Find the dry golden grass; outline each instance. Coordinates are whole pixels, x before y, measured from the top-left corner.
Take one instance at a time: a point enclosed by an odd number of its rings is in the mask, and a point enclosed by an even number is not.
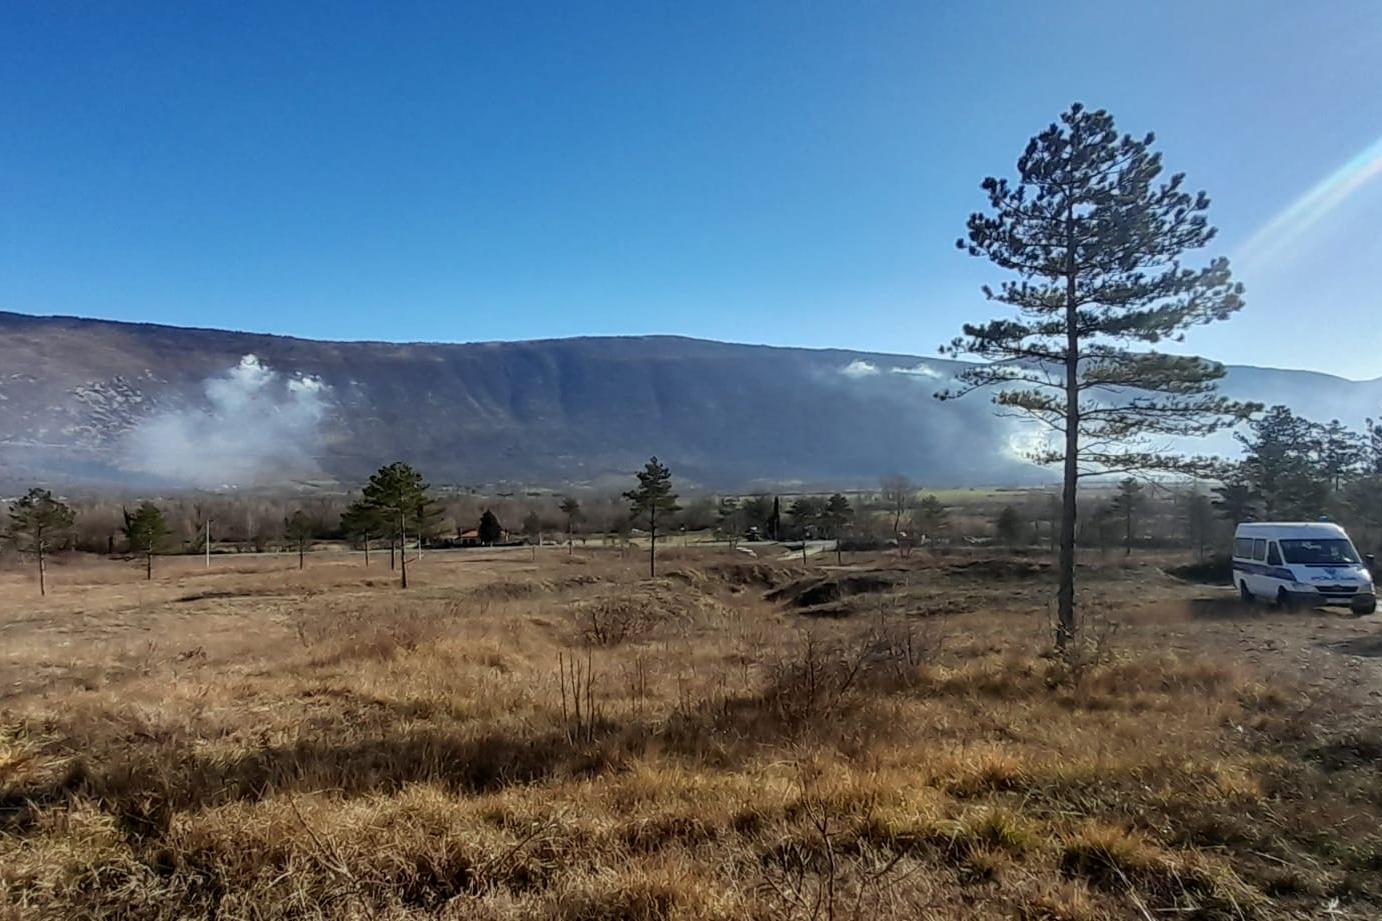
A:
[[[767,919],[1018,918],[1022,919],[1378,917],[1382,912],[1382,808],[1376,742],[1361,714],[1372,664],[1341,666],[1337,682],[1315,687],[1340,656],[1320,643],[1368,627],[1332,619],[1282,621],[1201,604],[1198,591],[1135,567],[1090,568],[1088,600],[1101,642],[1072,664],[1044,650],[1049,588],[1038,571],[946,559],[857,559],[845,571],[737,561],[713,550],[668,553],[660,580],[642,580],[642,560],[589,550],[581,554],[430,554],[413,568],[414,588],[397,591],[380,562],[312,561],[303,574],[284,561],[164,560],[152,584],[116,562],[74,562],[55,571],[55,593],[40,601],[21,572],[0,575],[0,918]],[[849,577],[848,593],[819,583]]]

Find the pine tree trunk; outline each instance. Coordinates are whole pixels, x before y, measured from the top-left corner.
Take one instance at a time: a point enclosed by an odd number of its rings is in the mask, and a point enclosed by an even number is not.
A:
[[[1131,556],[1133,534],[1131,509],[1129,509],[1125,516],[1125,557]]]
[[[650,517],[650,556],[649,560],[650,568],[650,578],[655,578],[655,557],[656,535],[656,529],[655,518]]]
[[[1058,622],[1056,639],[1057,647],[1063,651],[1074,638],[1076,627],[1075,602],[1075,560],[1079,435],[1079,390],[1078,386],[1079,352],[1076,275],[1074,266],[1073,205],[1067,205],[1066,290],[1066,378],[1065,449],[1059,553]]]
[[[152,580],[152,569],[153,549],[151,545],[146,551],[146,580]]]
[[[366,566],[368,567],[370,563],[370,538],[368,534],[364,537],[364,561]]]
[[[399,537],[399,542],[400,552],[399,557],[401,576],[401,588],[405,589],[408,588],[406,550],[406,522],[402,514],[400,514]]]
[[[305,545],[303,541],[299,541],[299,569],[302,570],[305,568]]]
[[[38,567],[40,579],[40,591],[41,597],[46,595],[45,548],[41,538],[37,545]]]

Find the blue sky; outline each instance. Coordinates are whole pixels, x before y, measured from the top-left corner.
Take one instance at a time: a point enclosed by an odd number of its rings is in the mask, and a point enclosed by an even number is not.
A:
[[[1249,307],[1232,322],[1193,333],[1186,346],[1225,361],[1317,369],[1356,378],[1382,377],[1382,92],[1382,3],[1178,2],[1151,3],[657,3],[5,4],[0,19],[0,309],[254,330],[323,338],[472,341],[596,334],[671,333],[738,341],[932,354],[966,320],[992,315],[976,287],[1000,276],[953,248],[986,174],[1009,175],[1027,139],[1074,100],[1111,110],[1125,131],[1156,131],[1168,165],[1211,194],[1218,252],[1236,258]]]

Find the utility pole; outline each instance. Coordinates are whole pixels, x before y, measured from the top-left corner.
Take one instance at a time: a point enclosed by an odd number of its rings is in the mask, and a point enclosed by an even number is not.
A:
[[[205,568],[209,570],[210,566],[211,558],[210,527],[211,520],[209,516],[205,519],[204,528],[204,540],[205,562]]]

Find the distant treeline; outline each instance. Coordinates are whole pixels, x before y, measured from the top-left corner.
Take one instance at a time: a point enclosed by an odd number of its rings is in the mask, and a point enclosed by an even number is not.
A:
[[[1077,521],[1080,544],[1088,548],[1182,547],[1203,555],[1220,552],[1234,524],[1245,519],[1312,520],[1325,516],[1348,526],[1359,544],[1373,550],[1382,540],[1382,424],[1369,421],[1364,432],[1354,432],[1336,422],[1315,424],[1278,405],[1264,412],[1240,436],[1242,459],[1220,465],[1211,480],[1128,480],[1093,488],[1081,500]],[[689,532],[724,539],[844,539],[857,546],[915,545],[972,542],[1044,547],[1054,544],[1061,520],[1057,490],[925,492],[906,477],[882,476],[877,491],[806,495],[782,494],[682,496],[679,506],[659,519],[663,537]],[[53,534],[46,549],[110,553],[140,552],[128,541],[129,516],[144,504],[156,507],[164,523],[159,552],[203,552],[208,532],[217,552],[264,551],[300,545],[303,539],[360,543],[366,535],[351,526],[350,510],[363,504],[361,491],[305,497],[206,495],[124,499],[74,496],[62,498],[73,520]],[[427,489],[416,497],[420,514],[403,529],[426,546],[477,542],[482,517],[488,512],[506,540],[620,542],[640,532],[626,495],[614,490],[577,489],[566,494],[484,495]],[[392,526],[385,522],[372,537],[387,538]],[[24,543],[10,526],[15,546]]]

